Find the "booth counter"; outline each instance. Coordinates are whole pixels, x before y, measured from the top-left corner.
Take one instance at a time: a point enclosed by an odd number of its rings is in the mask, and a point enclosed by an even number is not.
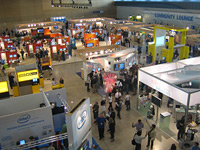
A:
[[[16,144],[21,142],[25,143],[30,141],[28,137],[32,136],[38,139],[39,139],[54,135],[54,129],[52,117],[51,112],[51,107],[46,97],[43,93],[38,94],[23,96],[18,97],[9,99],[1,100],[0,103],[0,123],[1,121],[0,128],[0,138],[1,148],[4,149],[11,149],[11,147],[16,147]],[[44,104],[45,107],[40,107],[41,104]]]
[[[7,81],[4,81],[0,82],[0,99],[8,97],[10,97],[8,86],[8,85]]]

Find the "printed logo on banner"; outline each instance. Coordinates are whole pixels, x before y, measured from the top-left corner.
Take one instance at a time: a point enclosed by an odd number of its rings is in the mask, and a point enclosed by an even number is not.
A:
[[[25,123],[29,121],[31,117],[29,114],[24,114],[26,115],[22,115],[22,116],[18,118],[17,122],[20,124]]]
[[[85,109],[80,115],[77,120],[77,127],[79,131],[84,125],[86,121],[87,113],[87,112]]]

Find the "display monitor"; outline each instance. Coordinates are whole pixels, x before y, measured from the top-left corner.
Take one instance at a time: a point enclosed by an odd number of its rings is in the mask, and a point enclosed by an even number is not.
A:
[[[19,140],[20,145],[24,145],[26,143],[25,140],[21,140],[20,142]]]
[[[5,39],[4,42],[5,40],[5,42],[9,40]]]
[[[33,78],[33,82],[37,82],[38,79],[37,78]]]
[[[191,25],[191,29],[194,29],[196,27],[192,26]]]
[[[11,45],[6,46],[9,48],[10,46]]]
[[[152,103],[159,107],[161,107],[161,99],[153,95],[152,95],[151,99]]]
[[[88,42],[87,47],[93,47],[95,45],[93,43],[89,43]]]
[[[102,68],[98,68],[97,71],[100,71],[101,69]]]
[[[54,26],[54,29],[58,29],[58,26]]]
[[[37,32],[40,33],[44,33],[44,29],[38,29]]]
[[[98,35],[98,32],[96,32],[96,35]]]
[[[123,70],[125,67],[125,63],[122,63],[118,64],[114,64],[114,71]]]
[[[165,60],[165,57],[162,57],[163,60]]]
[[[16,58],[18,56],[15,54],[12,56]]]
[[[148,35],[149,38],[151,38],[151,35]]]
[[[60,49],[61,52],[63,49]]]
[[[156,46],[161,46],[165,45],[165,36],[160,36],[162,37],[156,37]]]
[[[95,72],[96,70],[97,69],[93,69],[91,70]]]
[[[10,47],[13,47],[13,45],[10,45]]]
[[[67,50],[65,49],[67,48],[63,48],[63,51]]]
[[[120,45],[120,42],[116,42],[115,45]]]
[[[67,46],[69,43],[70,42],[66,42]]]
[[[129,65],[130,66],[133,64],[130,62]]]
[[[14,57],[12,56],[14,55],[9,55],[10,58]]]

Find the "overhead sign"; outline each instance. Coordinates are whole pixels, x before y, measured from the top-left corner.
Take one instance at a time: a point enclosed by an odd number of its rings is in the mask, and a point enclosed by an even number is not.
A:
[[[187,24],[200,24],[200,16],[199,14],[185,13],[169,12],[153,11],[152,11],[147,10],[143,11],[143,20],[146,24],[147,21],[149,23],[153,21],[156,21],[156,23],[160,23],[167,24],[174,23],[172,24],[176,25],[176,23],[180,25],[181,24],[183,24],[183,22]],[[173,22],[170,22],[171,21]]]
[[[0,82],[0,93],[4,93],[9,91],[8,88],[8,86],[7,81],[2,81],[4,82]]]
[[[32,70],[20,72],[17,73],[18,81],[20,82],[33,80],[35,78],[39,79],[37,78],[39,78],[39,74],[37,69],[33,70]]]

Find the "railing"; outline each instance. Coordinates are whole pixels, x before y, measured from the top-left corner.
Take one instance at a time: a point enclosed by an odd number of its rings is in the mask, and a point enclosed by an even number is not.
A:
[[[52,143],[54,142],[68,138],[68,137],[67,133],[63,133],[63,134],[56,135],[41,139],[29,142],[23,145],[16,146],[12,147],[3,148],[2,150],[19,150],[32,148],[46,144]]]

